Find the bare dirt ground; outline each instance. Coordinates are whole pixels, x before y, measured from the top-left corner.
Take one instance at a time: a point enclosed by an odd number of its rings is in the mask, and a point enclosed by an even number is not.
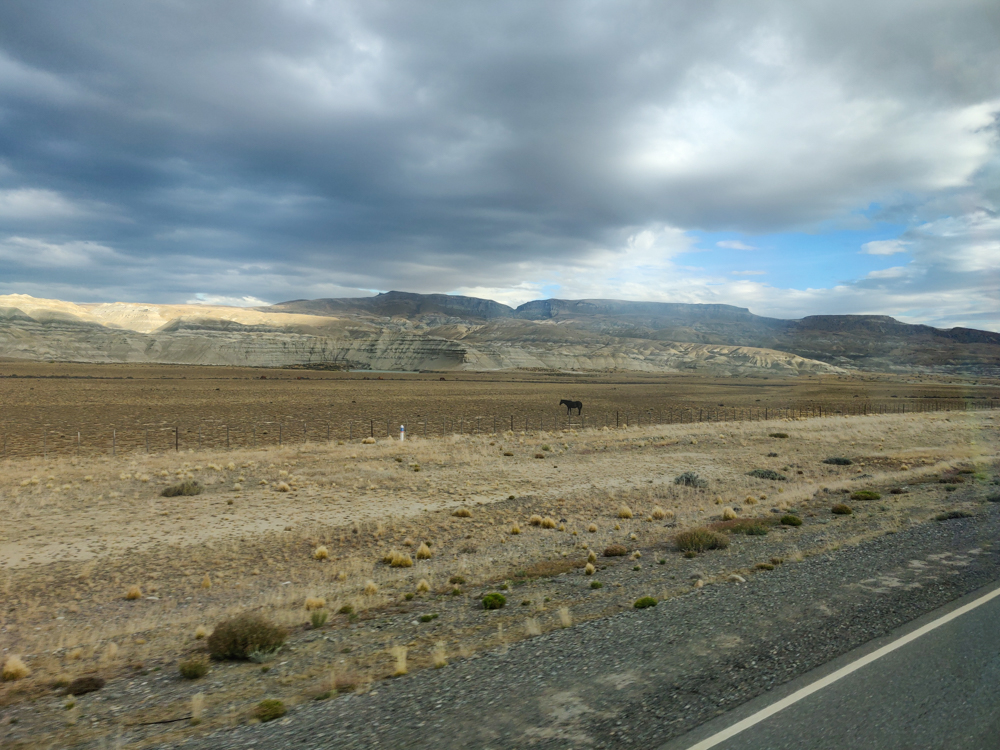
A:
[[[303,443],[285,447],[7,460],[0,475],[0,654],[22,658],[32,674],[0,684],[0,740],[5,747],[90,746],[121,735],[139,748],[250,721],[250,710],[265,696],[292,704],[327,695],[333,678],[353,690],[372,691],[396,670],[401,647],[411,672],[620,611],[642,596],[665,599],[731,576],[765,575],[774,566],[906,528],[946,510],[968,510],[984,499],[966,488],[991,486],[999,445],[995,413],[989,410],[731,423],[662,425],[628,429],[584,429],[424,439]],[[202,680],[183,680],[177,662],[205,650],[195,630],[249,609],[291,627],[290,641],[271,663],[216,663]],[[719,522],[724,509],[770,522],[766,537],[731,536],[731,547],[686,560],[672,544],[678,530]],[[72,699],[59,686],[85,673],[108,679],[103,690]],[[408,568],[391,568],[382,559],[393,550],[414,556],[423,541],[433,554]],[[160,497],[163,487],[187,479],[198,479],[205,491],[193,497]],[[320,628],[311,627],[304,600],[322,598],[330,620]],[[480,597],[495,590],[507,595],[506,608],[484,612]],[[708,485],[700,489],[674,483],[683,472],[696,472]],[[788,479],[775,481],[747,476],[756,468],[773,469]],[[773,523],[788,510],[804,520],[799,528]],[[881,493],[879,500],[852,500],[851,494],[867,488]],[[602,552],[611,544],[625,545],[629,555],[607,558]],[[853,506],[853,515],[833,516],[829,509],[840,501]],[[592,550],[597,556],[593,576],[582,569]],[[850,457],[848,467],[822,463],[828,457]],[[532,516],[551,519],[553,528],[531,525]],[[142,590],[138,599],[124,598],[132,585]],[[313,556],[320,545],[328,548],[327,560]]]

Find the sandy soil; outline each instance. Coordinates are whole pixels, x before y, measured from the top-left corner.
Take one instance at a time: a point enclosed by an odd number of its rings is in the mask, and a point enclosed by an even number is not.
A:
[[[4,606],[0,614],[0,645],[4,658],[19,654],[33,673],[0,686],[0,715],[21,746],[31,746],[24,722],[29,722],[39,742],[82,746],[120,727],[183,718],[196,691],[210,694],[204,727],[165,724],[142,743],[247,719],[247,708],[265,694],[303,701],[334,669],[352,675],[361,689],[392,672],[391,646],[409,647],[411,668],[431,666],[435,647],[457,658],[553,627],[618,611],[641,593],[667,598],[698,583],[679,575],[681,560],[671,541],[678,530],[719,520],[723,507],[735,508],[740,515],[773,518],[772,509],[797,511],[806,524],[769,534],[774,555],[787,559],[888,532],[969,501],[964,486],[989,483],[1000,445],[994,413],[985,411],[650,427],[630,430],[586,430],[359,443],[311,443],[282,448],[108,457],[8,460],[0,477],[0,567]],[[257,610],[293,629],[275,675],[251,664],[217,665],[207,687],[178,678],[176,661],[202,649],[194,630],[244,610]],[[755,567],[736,550],[705,554],[700,574],[707,583]],[[75,700],[64,698],[52,685],[94,671],[110,679],[106,690]],[[597,575],[607,586],[593,591],[580,569],[588,552],[623,543],[638,556],[599,559]],[[829,516],[831,504],[865,487],[882,491],[882,501],[860,504],[846,520]],[[483,592],[518,585],[517,602],[486,620],[478,603]],[[434,553],[411,568],[391,568],[380,561],[391,549],[412,554],[422,540]],[[309,628],[305,597],[323,597],[332,619],[319,631]],[[205,490],[195,497],[160,497],[165,485],[196,478]],[[709,483],[704,490],[674,484],[682,472],[695,472]],[[749,477],[751,468],[770,468],[788,477],[780,482]],[[535,528],[528,519],[534,515],[555,519],[555,529]],[[823,464],[831,456],[850,457],[850,467]],[[423,631],[414,617],[439,614]],[[135,584],[142,598],[127,602],[124,592]],[[328,560],[313,559],[319,545],[328,547]],[[427,580],[432,591],[416,594],[418,581]],[[451,515],[460,506],[471,510],[469,519]],[[666,519],[652,519],[656,507],[668,512]],[[890,487],[906,487],[905,494],[888,495]],[[355,614],[336,615],[347,604]],[[622,504],[633,518],[619,518]],[[363,593],[371,581],[378,593]]]

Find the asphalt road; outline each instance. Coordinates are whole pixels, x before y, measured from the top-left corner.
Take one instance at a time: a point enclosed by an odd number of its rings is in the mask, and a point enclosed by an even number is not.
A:
[[[831,663],[745,705],[664,746],[661,750],[683,750],[710,745],[716,750],[819,750],[850,748],[878,748],[882,750],[979,750],[1000,748],[1000,597],[994,598],[826,686],[731,737],[712,743],[725,730],[806,686],[817,682],[914,630],[983,595],[981,591],[927,615],[887,636],[841,657]]]

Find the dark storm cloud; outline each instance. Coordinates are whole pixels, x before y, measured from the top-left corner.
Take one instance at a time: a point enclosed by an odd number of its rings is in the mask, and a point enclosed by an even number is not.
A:
[[[807,228],[880,202],[883,211],[916,211],[943,192],[973,201],[987,190],[975,177],[996,147],[988,126],[998,108],[997,6],[993,3],[539,3],[109,2],[70,3],[10,0],[0,13],[0,290],[73,297],[179,300],[198,292],[277,299],[399,287],[421,291],[516,286],[553,267],[636,245],[631,239],[651,227],[755,232]]]

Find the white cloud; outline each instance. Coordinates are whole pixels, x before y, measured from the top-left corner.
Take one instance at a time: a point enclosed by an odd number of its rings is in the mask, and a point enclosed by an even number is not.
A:
[[[220,306],[243,307],[256,307],[267,306],[271,304],[252,296],[244,296],[240,297],[199,293],[194,298],[186,300],[186,304]]]
[[[41,220],[79,217],[88,212],[55,191],[33,188],[0,190],[0,218],[11,220]]]
[[[722,248],[740,250],[755,250],[759,248],[749,245],[737,240],[724,240],[716,243],[718,247]]]
[[[874,279],[893,279],[900,278],[907,275],[907,268],[903,266],[899,266],[886,269],[870,271],[865,278]]]
[[[733,275],[741,275],[745,276],[760,275],[766,275],[766,272],[761,270],[745,270],[741,271],[731,271],[730,274]]]
[[[907,252],[909,242],[897,239],[885,240],[873,241],[863,244],[861,252],[865,254],[876,255],[890,255],[898,253]]]
[[[116,262],[119,258],[114,250],[99,243],[86,241],[75,241],[63,243],[48,242],[33,238],[13,236],[0,241],[0,260],[9,265],[38,269],[66,268],[81,269]]]

